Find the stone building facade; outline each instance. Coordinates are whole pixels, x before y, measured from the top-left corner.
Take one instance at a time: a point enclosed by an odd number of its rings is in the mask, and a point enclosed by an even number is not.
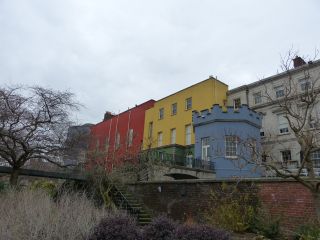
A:
[[[233,89],[228,92],[228,105],[232,106],[236,109],[242,104],[246,104],[252,109],[263,115],[261,134],[263,148],[265,152],[265,160],[271,159],[275,159],[279,162],[279,166],[283,166],[294,171],[299,167],[301,157],[300,146],[291,130],[287,120],[285,119],[283,111],[279,104],[285,96],[287,91],[290,91],[290,97],[299,96],[299,94],[303,94],[306,90],[310,89],[313,83],[312,89],[318,89],[320,74],[320,60],[315,61],[311,61],[307,63],[299,57],[294,58],[293,68],[273,76],[268,77],[256,82]],[[320,151],[316,151],[311,154],[316,168],[316,174],[319,175],[320,163]],[[314,115],[315,119],[314,124],[317,124],[320,118],[320,104],[316,103]],[[303,108],[302,102],[300,106],[296,106]]]

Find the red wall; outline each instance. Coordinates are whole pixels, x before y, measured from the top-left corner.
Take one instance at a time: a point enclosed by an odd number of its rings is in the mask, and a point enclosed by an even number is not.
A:
[[[269,212],[274,219],[280,219],[280,224],[284,233],[291,235],[300,226],[313,221],[316,217],[316,212],[314,200],[311,192],[301,184],[293,181],[277,179],[270,180],[266,179],[254,180],[244,180],[239,182],[235,180],[220,181],[210,180],[178,180],[174,181],[142,182],[134,183],[129,185],[130,192],[138,199],[145,204],[145,206],[153,211],[155,215],[165,214],[170,217],[176,220],[183,221],[190,219],[199,220],[203,221],[203,215],[206,211],[210,202],[210,195],[211,191],[217,189],[221,192],[221,184],[225,183],[237,185],[240,191],[255,191],[261,204],[261,208]],[[161,186],[161,191],[158,190]]]
[[[130,161],[137,162],[137,155],[141,149],[143,138],[145,111],[153,106],[155,101],[152,99],[133,108],[119,114],[105,121],[99,123],[91,127],[91,137],[89,149],[89,164],[92,165],[98,164],[109,170],[120,165],[125,161]],[[132,145],[128,147],[128,133],[129,129],[133,129],[133,136]],[[120,133],[120,148],[115,149],[116,133]],[[109,147],[106,153],[106,140],[109,139]]]

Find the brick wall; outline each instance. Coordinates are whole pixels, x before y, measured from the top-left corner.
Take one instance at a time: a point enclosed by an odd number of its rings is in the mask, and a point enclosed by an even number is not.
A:
[[[200,220],[202,214],[208,206],[210,191],[221,186],[222,181],[194,180],[182,180],[184,181],[151,182],[131,184],[128,189],[139,199],[156,215],[161,214],[165,214],[176,220],[185,221],[191,218],[195,220]],[[274,180],[266,181],[259,180],[255,181],[243,181],[238,185],[241,191],[255,191],[262,205],[274,215],[281,217],[281,224],[283,229],[290,230],[296,229],[296,227],[310,219],[315,218],[315,210],[311,192],[306,188],[300,184],[292,181]],[[234,180],[227,182],[235,184]]]

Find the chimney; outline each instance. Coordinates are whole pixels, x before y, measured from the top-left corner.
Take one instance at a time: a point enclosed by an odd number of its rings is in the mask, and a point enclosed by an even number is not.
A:
[[[293,63],[294,67],[295,68],[305,65],[306,63],[301,57],[297,56],[293,59]]]
[[[106,112],[104,115],[104,117],[103,121],[109,120],[110,119],[114,116],[111,112],[107,111]]]

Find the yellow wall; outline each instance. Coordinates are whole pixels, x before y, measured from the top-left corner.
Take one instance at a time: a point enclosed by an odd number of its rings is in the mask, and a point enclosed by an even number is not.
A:
[[[176,130],[176,144],[182,145],[186,145],[185,134],[185,126],[192,123],[192,111],[195,110],[200,111],[206,109],[211,108],[213,104],[217,104],[222,105],[226,99],[226,93],[228,89],[228,86],[213,78],[212,77],[166,97],[156,102],[153,108],[148,109],[146,112],[144,128],[144,149],[148,148],[148,146],[151,142],[153,148],[158,146],[157,140],[158,132],[163,132],[163,137],[162,146],[170,145],[170,132],[174,127]],[[185,110],[185,99],[192,97],[192,108],[189,110]],[[171,106],[173,103],[177,103],[177,114],[172,116],[171,113]],[[149,123],[153,121],[152,139],[148,138],[149,130]],[[164,117],[161,121],[159,118],[159,109],[164,107]],[[194,144],[194,139],[193,128],[192,126],[191,144]]]

